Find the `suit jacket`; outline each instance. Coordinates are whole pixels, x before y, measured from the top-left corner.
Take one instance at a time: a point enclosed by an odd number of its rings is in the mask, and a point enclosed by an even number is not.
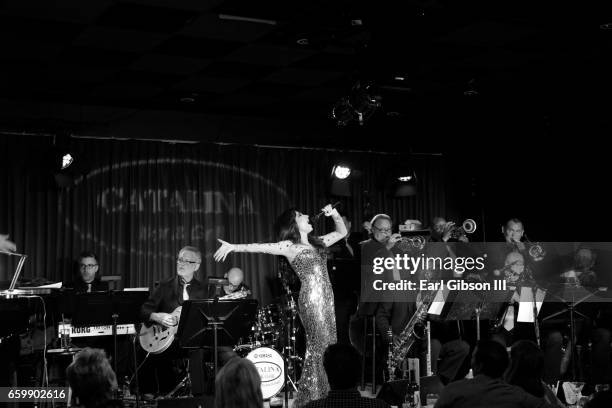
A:
[[[179,306],[183,305],[183,286],[179,276],[175,276],[161,282],[159,286],[154,290],[147,301],[141,306],[141,318],[143,322],[149,322],[151,313],[171,313]],[[190,300],[201,299],[205,299],[207,294],[206,291],[206,286],[194,277],[187,287],[187,291]]]

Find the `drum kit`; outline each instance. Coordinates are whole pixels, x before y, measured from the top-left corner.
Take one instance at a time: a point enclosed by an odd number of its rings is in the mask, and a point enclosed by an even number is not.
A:
[[[298,354],[297,345],[297,337],[300,330],[297,307],[292,295],[284,295],[281,302],[259,307],[255,322],[252,327],[249,337],[240,339],[234,350],[238,355],[253,362],[260,373],[263,398],[268,399],[278,394],[283,388],[287,380],[292,386],[294,391],[297,391],[295,384],[302,359]]]

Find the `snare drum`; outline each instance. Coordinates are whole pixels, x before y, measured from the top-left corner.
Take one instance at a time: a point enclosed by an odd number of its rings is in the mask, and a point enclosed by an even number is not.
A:
[[[281,391],[285,383],[284,362],[281,354],[271,348],[265,347],[261,347],[253,350],[245,357],[253,362],[259,373],[261,380],[261,388],[263,399],[269,399]]]

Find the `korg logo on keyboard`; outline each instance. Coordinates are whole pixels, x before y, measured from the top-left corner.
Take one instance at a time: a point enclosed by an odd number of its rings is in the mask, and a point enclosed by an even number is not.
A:
[[[89,333],[91,332],[91,328],[89,327],[73,327],[72,329],[72,333],[77,334]]]

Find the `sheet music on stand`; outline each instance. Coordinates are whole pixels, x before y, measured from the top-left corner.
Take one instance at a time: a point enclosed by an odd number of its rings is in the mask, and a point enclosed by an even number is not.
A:
[[[450,294],[454,299],[452,306],[447,315],[447,320],[473,320],[477,318],[476,309],[480,309],[479,320],[493,319],[497,319],[500,310],[503,305],[510,301],[513,294],[512,290],[503,291],[499,290],[481,291],[471,291],[461,290]]]
[[[534,298],[534,288],[529,286],[522,286],[520,292],[517,322],[534,323],[534,312],[533,308]],[[537,287],[536,292],[535,301],[537,309],[537,313],[539,314],[546,295],[547,290]]]
[[[443,289],[439,289],[435,295],[433,300],[428,310],[428,314],[433,315],[439,316],[442,314],[444,307],[446,303],[445,298],[446,300],[450,291],[445,285]]]

